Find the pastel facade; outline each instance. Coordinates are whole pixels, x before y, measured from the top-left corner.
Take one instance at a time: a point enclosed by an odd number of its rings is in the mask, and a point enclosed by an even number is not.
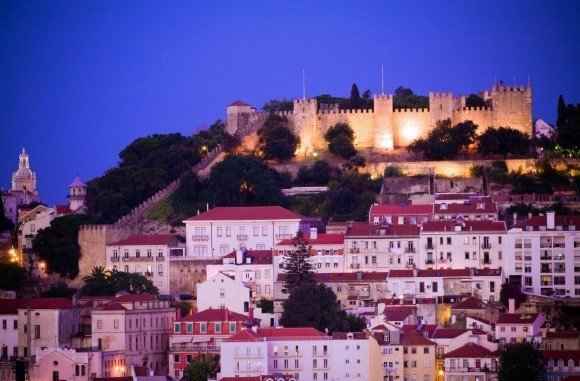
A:
[[[506,313],[500,315],[498,320],[495,325],[495,338],[501,342],[499,343],[513,343],[525,341],[532,341],[541,342],[542,336],[541,327],[546,321],[544,314],[534,313]]]
[[[200,311],[212,308],[215,309],[227,308],[231,311],[242,314],[248,313],[252,302],[252,290],[240,280],[237,280],[223,273],[219,273],[205,281],[197,284],[197,306]]]
[[[499,351],[494,351],[474,343],[470,342],[444,355],[445,361],[444,369],[445,381],[493,381],[497,380],[497,373],[499,361]]]
[[[278,206],[261,206],[259,207],[217,207],[188,219],[184,221],[186,228],[187,257],[191,259],[213,259],[220,258],[238,249],[257,250],[271,250],[279,240],[295,237],[299,229],[308,229],[302,225],[305,217]]]

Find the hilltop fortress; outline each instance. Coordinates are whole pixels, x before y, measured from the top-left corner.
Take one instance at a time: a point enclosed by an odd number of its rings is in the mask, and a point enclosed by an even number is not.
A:
[[[488,106],[484,107],[466,107],[466,96],[455,96],[451,93],[429,92],[429,108],[419,109],[394,109],[393,104],[394,95],[379,94],[374,96],[374,108],[366,110],[356,109],[340,110],[332,105],[319,105],[316,99],[305,99],[293,100],[293,111],[279,111],[278,115],[286,117],[295,134],[300,137],[299,154],[306,155],[313,152],[328,149],[323,137],[326,131],[338,123],[347,123],[353,129],[356,148],[393,149],[397,147],[404,147],[417,138],[426,136],[439,120],[450,119],[455,124],[469,119],[479,126],[478,133],[482,132],[489,127],[511,127],[530,135],[532,134],[532,86],[505,86],[501,81],[491,89],[480,94]],[[227,107],[227,129],[230,134],[247,135],[257,131],[266,118],[265,112],[260,112],[251,106],[241,101],[237,101]]]

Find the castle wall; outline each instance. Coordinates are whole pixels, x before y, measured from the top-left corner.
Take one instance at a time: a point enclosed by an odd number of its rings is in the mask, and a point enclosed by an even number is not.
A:
[[[500,84],[496,86],[492,89],[492,100],[494,119],[493,127],[511,127],[532,136],[532,91],[531,87],[506,87]]]
[[[430,129],[430,113],[428,109],[399,109],[393,111],[393,131],[394,147],[405,147],[415,139],[426,136]]]
[[[452,121],[454,125],[455,124],[465,121],[469,120],[475,123],[478,127],[476,133],[479,134],[483,133],[488,127],[493,126],[494,122],[494,115],[493,110],[489,107],[464,107],[454,112]]]
[[[367,148],[374,147],[375,143],[375,116],[373,110],[341,110],[339,111],[321,111],[318,115],[318,129],[320,132],[320,137],[321,141],[315,144],[323,149],[326,149],[327,144],[324,140],[324,134],[333,126],[339,123],[346,123],[354,130],[354,144],[356,148]]]
[[[177,295],[185,293],[196,295],[197,292],[196,285],[206,280],[207,278],[206,267],[209,261],[194,260],[186,259],[171,259],[169,265],[169,288],[172,295]]]

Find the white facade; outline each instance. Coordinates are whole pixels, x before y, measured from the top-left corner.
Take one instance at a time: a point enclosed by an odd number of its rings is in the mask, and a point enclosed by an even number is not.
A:
[[[6,314],[4,313],[0,314],[1,325],[0,336],[0,345],[1,349],[0,356],[4,361],[13,357],[17,357],[21,354],[18,347],[18,315],[16,311],[13,313]]]
[[[197,284],[197,308],[201,311],[208,309],[227,308],[231,311],[243,314],[248,314],[252,299],[252,290],[242,282],[222,273],[218,273],[204,282]]]
[[[184,221],[186,228],[187,258],[192,259],[202,259],[222,257],[237,249],[260,250],[271,250],[278,241],[295,236],[301,225],[302,216],[277,206],[270,207],[218,207]]]
[[[554,127],[543,120],[541,119],[537,119],[534,123],[534,134],[536,138],[541,138],[542,136],[546,137],[550,139],[552,138],[555,132],[555,131]]]
[[[576,297],[580,297],[580,216],[557,216],[552,212],[548,212],[546,216],[533,217],[519,224],[508,232],[506,247],[508,251],[506,262],[506,272],[510,275],[521,277],[522,288],[527,292],[535,294]]]

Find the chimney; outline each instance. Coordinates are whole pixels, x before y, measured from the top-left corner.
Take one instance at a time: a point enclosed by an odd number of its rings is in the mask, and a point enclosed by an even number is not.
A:
[[[528,218],[531,219],[532,218],[532,214],[530,211],[528,214]]]
[[[510,297],[508,304],[508,313],[512,313],[511,314],[515,313],[515,299],[511,298]]]
[[[311,228],[310,229],[310,239],[313,240],[317,239],[317,228],[315,227]]]
[[[515,226],[517,223],[517,214],[515,211],[513,214],[513,225]]]
[[[552,230],[555,229],[555,212],[553,211],[550,211],[546,212],[546,226],[548,230]]]

